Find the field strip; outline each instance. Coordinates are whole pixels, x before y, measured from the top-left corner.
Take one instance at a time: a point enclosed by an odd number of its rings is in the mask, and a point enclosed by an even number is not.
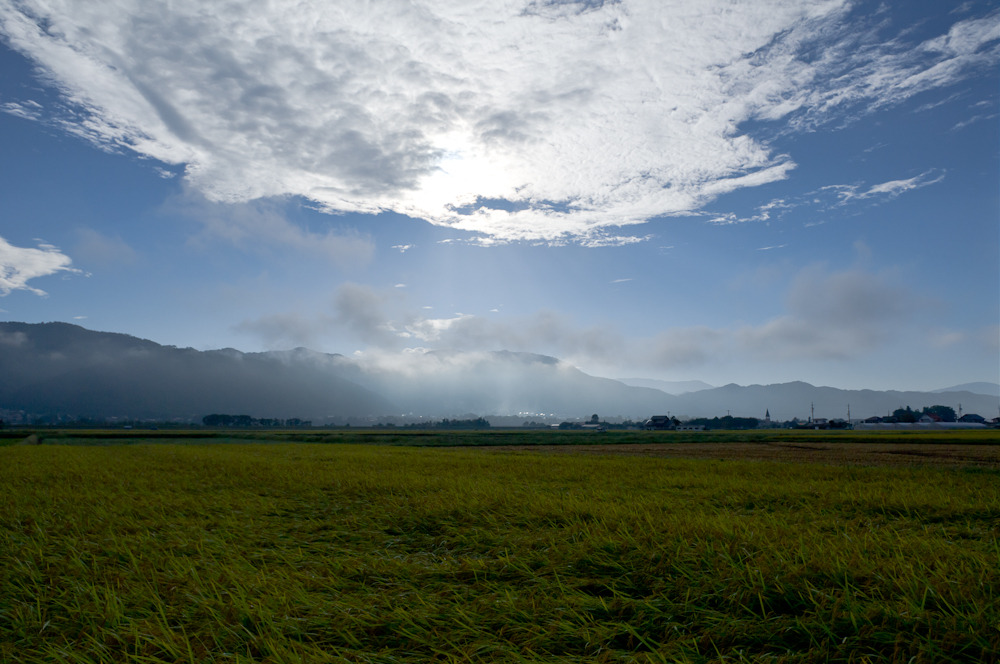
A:
[[[1000,440],[997,445],[971,444],[872,443],[837,442],[811,443],[803,442],[793,443],[771,442],[749,443],[632,443],[609,445],[512,445],[487,448],[493,450],[518,450],[558,454],[582,454],[713,459],[819,463],[837,465],[875,465],[880,466],[911,465],[970,466],[1000,469]]]

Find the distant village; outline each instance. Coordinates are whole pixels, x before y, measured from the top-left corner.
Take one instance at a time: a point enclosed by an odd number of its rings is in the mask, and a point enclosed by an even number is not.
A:
[[[614,430],[687,431],[774,429],[801,429],[824,430],[851,429],[866,430],[889,429],[945,429],[1000,428],[1000,417],[988,419],[976,413],[957,412],[949,406],[936,405],[917,410],[907,407],[897,409],[890,414],[859,419],[837,418],[816,417],[812,411],[806,419],[776,420],[767,409],[762,418],[751,417],[723,416],[681,419],[671,414],[651,416],[642,420],[616,418],[604,419],[597,414],[572,420],[555,421],[549,416],[540,420],[524,420],[519,416],[479,416],[470,414],[461,418],[437,420],[418,416],[394,416],[370,417],[315,424],[310,420],[295,418],[258,418],[247,415],[212,414],[202,417],[200,421],[179,418],[168,421],[115,417],[100,419],[60,416],[33,416],[23,411],[0,410],[0,428],[23,427],[187,429],[191,428],[228,429],[330,429],[349,427],[420,429],[474,429],[505,428],[609,431]]]
[[[794,419],[786,421],[772,420],[767,410],[763,419],[751,418],[716,417],[711,419],[701,418],[681,422],[676,418],[660,415],[653,416],[645,422],[643,428],[650,430],[672,430],[689,431],[719,429],[771,429],[775,428],[824,430],[829,429],[884,429],[935,428],[948,429],[1000,427],[1000,416],[989,420],[976,413],[957,414],[951,407],[936,405],[916,411],[908,407],[899,409],[884,417],[874,416],[863,419],[829,418],[811,416],[805,420]]]

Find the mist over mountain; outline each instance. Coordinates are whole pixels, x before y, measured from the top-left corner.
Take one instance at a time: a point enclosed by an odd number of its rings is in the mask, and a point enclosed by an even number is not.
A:
[[[800,382],[771,385],[707,387],[698,381],[675,383],[628,379],[643,386],[589,375],[554,357],[505,351],[484,352],[414,351],[348,357],[303,349],[248,354],[232,349],[204,351],[166,346],[122,334],[92,331],[65,323],[30,324],[9,322],[0,325],[0,411],[25,413],[25,417],[115,418],[197,421],[209,413],[243,414],[261,418],[299,418],[319,424],[369,420],[382,417],[459,417],[467,414],[580,419],[598,412],[602,417],[643,419],[651,415],[670,413],[679,417],[745,416],[762,418],[768,410],[773,420],[810,417],[846,417],[848,406],[854,418],[885,414],[900,407],[922,408],[940,403],[993,418],[997,411],[998,397],[964,390],[934,393],[834,389]],[[651,386],[659,384],[679,391],[676,395]]]

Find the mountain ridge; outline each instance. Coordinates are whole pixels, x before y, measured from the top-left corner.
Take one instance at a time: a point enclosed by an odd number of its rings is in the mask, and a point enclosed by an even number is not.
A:
[[[966,383],[949,387],[932,390],[931,392],[937,394],[953,392],[970,392],[978,394],[983,394],[991,396],[1000,397],[1000,383],[995,383],[983,381]]]
[[[2,323],[0,334],[0,411],[52,418],[119,418],[197,421],[211,413],[246,414],[255,417],[309,419],[318,424],[373,421],[381,417],[410,418],[455,417],[469,415],[538,418],[585,418],[596,412],[610,418],[644,419],[656,413],[683,417],[741,416],[762,418],[769,412],[773,420],[805,419],[813,413],[818,417],[846,417],[848,407],[854,419],[886,414],[899,407],[919,408],[940,404],[991,417],[996,414],[998,398],[962,390],[936,393],[905,391],[844,390],[797,381],[768,385],[726,385],[673,394],[658,389],[590,375],[555,357],[510,351],[425,351],[357,358],[300,348],[250,353],[230,348],[204,351],[163,345],[126,334],[94,331],[68,323]],[[697,381],[686,381],[690,386],[708,385]]]

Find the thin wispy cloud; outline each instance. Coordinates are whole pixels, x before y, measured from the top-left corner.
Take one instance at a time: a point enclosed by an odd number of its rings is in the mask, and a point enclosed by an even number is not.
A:
[[[0,105],[0,111],[24,119],[36,121],[44,118],[44,107],[32,100],[26,100],[22,102],[7,102]]]
[[[929,170],[915,176],[872,184],[859,183],[826,185],[817,190],[773,200],[756,207],[754,213],[749,215],[731,212],[715,213],[707,218],[708,223],[723,225],[763,222],[778,219],[793,211],[815,214],[828,214],[853,205],[864,204],[868,205],[877,204],[893,199],[905,193],[936,184],[944,180],[946,174],[937,170]],[[811,220],[804,225],[812,227],[826,222],[822,220]]]
[[[251,252],[266,253],[285,250],[322,257],[341,267],[363,266],[371,260],[374,254],[374,244],[370,238],[354,230],[329,228],[322,232],[305,229],[289,221],[280,204],[265,201],[225,204],[211,202],[196,194],[191,194],[169,201],[164,209],[197,221],[203,230],[190,240],[194,246],[205,246],[221,240]]]
[[[52,122],[109,150],[127,150],[184,170],[185,183],[214,203],[240,203],[271,197],[301,197],[330,212],[397,212],[472,233],[485,244],[518,240],[552,243],[572,241],[591,246],[621,245],[644,239],[623,229],[656,217],[694,213],[722,194],[790,178],[796,155],[776,153],[767,141],[740,130],[748,120],[779,121],[795,132],[901,103],[921,92],[952,85],[998,59],[999,14],[956,21],[921,41],[910,32],[876,36],[884,27],[858,20],[856,6],[844,0],[754,2],[623,0],[619,2],[493,3],[385,1],[338,4],[314,1],[245,3],[240,11],[205,12],[203,3],[189,0],[169,4],[67,1],[54,8],[40,0],[0,4],[0,29],[11,46],[32,58],[63,95],[66,105],[44,107],[34,99],[5,100],[6,113]],[[243,220],[217,218],[206,225],[208,232],[238,242],[252,230],[303,250],[315,247],[342,259],[364,244],[354,239],[300,230],[272,215]]]
[[[875,185],[859,195],[862,198],[869,198],[875,196],[895,197],[907,191],[931,185],[941,181],[944,177],[944,174],[940,174],[935,177],[931,177],[931,172],[929,171],[911,178],[889,181]]]
[[[974,116],[966,120],[958,122],[952,127],[950,131],[958,131],[978,122],[989,120],[995,120],[1000,114],[994,113],[989,114],[982,114]]]

